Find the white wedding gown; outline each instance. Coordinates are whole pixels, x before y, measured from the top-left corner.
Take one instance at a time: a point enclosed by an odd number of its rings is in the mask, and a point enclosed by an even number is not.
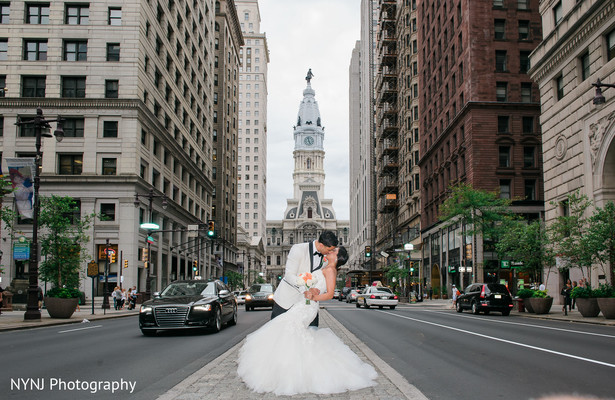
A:
[[[365,363],[328,328],[319,329],[308,326],[318,312],[318,302],[312,301],[308,306],[303,299],[286,312],[272,320],[248,336],[239,354],[238,367],[238,374],[250,389],[260,393],[271,392],[277,395],[292,395],[302,393],[328,394],[356,390],[375,385],[377,374],[372,366]],[[315,286],[323,291],[326,286],[323,273],[319,270],[314,273],[318,280]]]

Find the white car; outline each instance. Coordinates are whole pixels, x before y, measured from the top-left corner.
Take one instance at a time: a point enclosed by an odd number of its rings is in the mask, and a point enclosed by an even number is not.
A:
[[[381,309],[386,306],[393,310],[399,302],[397,294],[396,296],[391,289],[383,286],[371,286],[364,289],[361,293],[357,295],[356,302],[356,307],[359,308],[363,305],[366,309],[377,305]]]
[[[235,291],[233,292],[237,300],[237,304],[245,304],[245,299],[247,292],[248,291]]]

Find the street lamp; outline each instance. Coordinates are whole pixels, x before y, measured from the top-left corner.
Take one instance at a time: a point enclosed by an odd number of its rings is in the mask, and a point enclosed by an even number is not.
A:
[[[48,120],[44,118],[42,109],[39,107],[35,118],[25,121],[18,119],[15,125],[19,126],[30,125],[34,126],[36,153],[35,160],[34,179],[33,202],[33,226],[31,252],[29,263],[29,283],[27,304],[27,308],[24,316],[24,320],[41,320],[41,314],[38,305],[38,261],[39,257],[38,250],[38,221],[40,204],[39,197],[39,192],[40,182],[39,171],[42,155],[42,137],[53,137],[46,131],[51,128],[49,122],[57,122],[57,127],[54,133],[57,141],[61,142],[64,136],[63,125],[64,119],[59,117]]]
[[[151,266],[151,244],[152,240],[149,235],[152,231],[158,230],[161,227],[152,221],[153,209],[153,198],[162,198],[162,207],[166,210],[168,204],[166,196],[164,193],[160,194],[155,194],[153,188],[150,188],[149,192],[146,196],[148,200],[148,222],[142,223],[139,228],[146,229],[148,233],[147,238],[147,252],[146,283],[146,289],[145,296],[146,300],[150,298],[151,288],[150,272]],[[134,203],[135,208],[139,208],[141,203],[138,192],[136,193]]]
[[[596,88],[595,92],[595,96],[593,100],[593,104],[599,106],[603,105],[606,101],[604,96],[602,93],[602,87],[607,88],[615,88],[615,84],[607,84],[601,83],[600,79],[598,79],[596,83],[592,83],[592,85]]]

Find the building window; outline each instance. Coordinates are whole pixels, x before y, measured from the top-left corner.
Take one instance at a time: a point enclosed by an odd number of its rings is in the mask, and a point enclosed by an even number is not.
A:
[[[64,129],[64,137],[84,137],[84,118],[80,117],[81,118],[65,118],[63,129]]]
[[[530,51],[520,51],[520,73],[526,73],[529,71],[530,67]]]
[[[0,116],[0,137],[3,137],[4,121],[4,117]],[[0,155],[0,159],[1,161],[1,157]]]
[[[498,133],[501,134],[505,134],[510,132],[510,117],[508,116],[498,116]]]
[[[529,8],[529,0],[517,0],[517,9],[520,10],[528,10]]]
[[[499,146],[499,167],[510,167],[510,153],[511,149],[510,146]]]
[[[527,168],[534,168],[536,165],[535,156],[536,158],[536,148],[532,146],[525,146],[524,149],[524,167]]]
[[[0,3],[0,24],[8,24],[9,22],[10,7],[10,3]]]
[[[503,8],[504,6],[504,0],[493,0],[493,7],[496,8]]]
[[[82,172],[83,157],[82,154],[58,154],[58,175],[80,175]]]
[[[89,22],[89,5],[76,5],[70,4],[66,5],[65,18],[65,23],[71,25],[87,25]]]
[[[64,41],[64,61],[87,61],[87,41]]]
[[[106,57],[107,61],[120,61],[120,44],[118,43],[107,43],[107,50]]]
[[[117,138],[118,136],[118,121],[104,121],[103,124],[103,138]]]
[[[557,99],[558,101],[562,99],[564,96],[564,85],[563,76],[561,75],[555,79],[555,83]]]
[[[121,8],[111,7],[109,8],[108,17],[108,24],[111,25],[116,26],[120,26],[121,24],[122,11]]]
[[[106,80],[105,83],[105,98],[118,98],[119,96],[119,81],[117,80]]]
[[[85,98],[86,81],[86,77],[62,77],[62,97],[69,98]]]
[[[113,203],[101,203],[100,208],[101,220],[106,221],[115,221],[115,204]]]
[[[496,50],[495,55],[496,64],[495,65],[496,72],[506,72],[507,70],[507,52],[504,50]]]
[[[534,131],[534,117],[529,116],[526,116],[522,117],[522,133],[527,134],[532,134]]]
[[[608,56],[608,60],[615,58],[615,30],[614,28],[607,36],[607,40]]]
[[[494,38],[497,40],[501,40],[505,39],[505,35],[506,21],[503,19],[496,19],[494,22],[494,28],[495,34]]]
[[[34,3],[32,4],[27,4],[26,18],[25,22],[28,24],[49,24],[49,18],[50,10],[49,3]]]
[[[530,38],[530,25],[529,21],[525,20],[521,20],[518,22],[518,26],[519,40],[529,40]]]
[[[505,82],[497,82],[496,85],[496,101],[501,102],[506,102],[507,100],[507,83]]]
[[[524,186],[525,188],[525,196],[526,200],[536,200],[536,181],[534,180],[525,180]]]
[[[22,97],[45,97],[46,77],[42,76],[23,76],[22,79]]]
[[[47,60],[47,40],[26,40],[24,43],[24,50],[23,59],[30,61],[42,61]]]
[[[0,61],[4,61],[8,60],[8,40],[6,39],[0,39]]]
[[[589,52],[585,52],[580,56],[579,60],[581,72],[581,80],[584,81],[589,78],[590,72],[590,61]]]
[[[507,179],[504,179],[500,180],[500,198],[505,199],[510,199],[511,197],[511,180]]]
[[[102,161],[102,175],[116,175],[117,173],[117,159],[115,158],[103,158]]]
[[[530,83],[521,83],[521,102],[525,103],[529,103],[532,102],[532,84]]]
[[[562,20],[563,16],[562,2],[560,0],[553,8],[553,13],[555,25],[556,25]]]

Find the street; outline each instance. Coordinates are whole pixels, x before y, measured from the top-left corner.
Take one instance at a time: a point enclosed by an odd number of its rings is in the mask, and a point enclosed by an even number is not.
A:
[[[612,327],[524,318],[512,316],[504,317],[497,313],[489,315],[473,315],[467,312],[460,314],[451,309],[428,308],[429,302],[423,307],[399,307],[395,310],[364,309],[343,303],[327,302],[326,309],[348,329],[430,399],[473,399],[478,398],[527,399],[549,394],[580,394],[612,398],[615,387],[612,378],[615,371],[615,332]]]
[[[247,313],[240,307],[237,326],[225,327],[219,334],[181,331],[160,333],[155,337],[144,337],[138,328],[138,316],[95,321],[85,324],[75,324],[0,333],[0,350],[3,374],[0,380],[0,391],[2,398],[17,399],[34,399],[43,397],[47,399],[90,398],[102,399],[122,397],[136,400],[154,399],[238,343],[248,334],[270,318],[270,310],[260,310]],[[55,377],[66,381],[107,381],[118,382],[122,380],[135,383],[134,391],[130,394],[130,389],[116,392],[101,390],[95,394],[89,391],[51,386]],[[38,390],[41,384],[45,384],[44,390]]]

